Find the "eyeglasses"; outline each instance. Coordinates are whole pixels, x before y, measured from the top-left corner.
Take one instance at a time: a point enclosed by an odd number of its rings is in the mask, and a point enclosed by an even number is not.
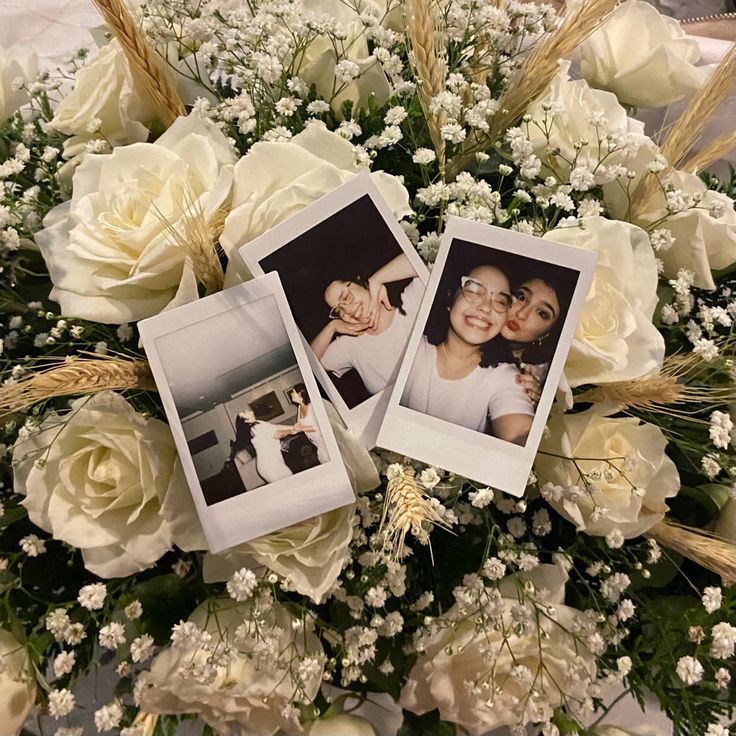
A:
[[[338,303],[330,309],[329,315],[329,319],[342,319],[345,315],[344,308],[352,303],[356,297],[351,287],[355,286],[355,282],[347,282],[345,287],[341,292],[338,298]]]
[[[463,276],[461,279],[461,288],[463,295],[469,303],[476,305],[480,304],[490,293],[491,308],[498,313],[504,313],[508,311],[512,304],[512,295],[506,292],[490,292],[484,284],[468,276]]]

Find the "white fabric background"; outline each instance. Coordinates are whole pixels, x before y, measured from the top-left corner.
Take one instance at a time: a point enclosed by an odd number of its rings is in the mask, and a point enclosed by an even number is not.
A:
[[[101,19],[90,0],[0,0],[0,46],[8,47],[16,44],[32,48],[37,52],[41,65],[52,67],[62,62],[65,56],[81,46],[93,48],[95,44],[88,30],[101,25]],[[653,701],[644,714],[632,698],[628,697],[621,700],[608,715],[604,722],[634,727],[645,725],[659,728],[664,736],[671,736],[673,726]],[[109,700],[109,693],[105,687],[99,687],[99,701],[94,703],[94,691],[98,689],[91,682],[85,697],[80,698],[80,705],[85,706],[90,724],[93,710]],[[709,39],[702,39],[705,61],[712,63],[720,57],[727,44]],[[379,736],[392,736],[393,732],[387,727],[387,723],[395,722],[395,718],[381,718],[380,711],[374,710],[370,715],[381,732]],[[647,122],[656,130],[664,120],[663,111],[647,114]],[[51,719],[45,719],[45,732],[52,734],[56,726]],[[28,723],[31,730],[35,732],[35,721]],[[94,733],[94,725],[87,727],[89,733]],[[674,107],[669,114],[674,114],[678,111]]]

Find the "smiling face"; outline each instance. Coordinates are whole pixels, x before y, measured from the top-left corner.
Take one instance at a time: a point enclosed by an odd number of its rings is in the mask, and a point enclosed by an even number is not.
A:
[[[498,335],[506,320],[506,314],[493,308],[493,294],[508,293],[510,288],[508,280],[503,272],[492,266],[477,266],[467,276],[483,285],[486,290],[485,295],[474,303],[469,300],[460,288],[456,293],[450,312],[450,328],[453,333],[464,342],[470,345],[482,345]]]
[[[352,323],[367,321],[370,310],[370,297],[368,289],[353,281],[334,280],[325,288],[324,297],[325,301],[331,309],[331,318],[339,318]]]
[[[530,279],[522,284],[518,290],[513,294],[513,303],[506,316],[506,323],[501,332],[503,337],[513,342],[528,343],[546,336],[558,320],[560,313],[560,304],[555,290],[540,279]]]

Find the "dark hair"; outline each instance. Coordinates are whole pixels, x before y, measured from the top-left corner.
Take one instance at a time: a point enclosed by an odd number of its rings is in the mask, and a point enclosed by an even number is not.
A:
[[[300,396],[302,400],[305,405],[309,405],[311,403],[310,398],[304,383],[298,383],[291,388],[289,392],[290,394],[289,399],[293,404],[295,403],[291,398],[291,393],[296,392]]]
[[[255,457],[256,453],[252,442],[253,432],[253,428],[257,421],[249,422],[244,418],[238,414],[235,421],[235,438],[232,444],[232,449],[231,456],[233,457],[238,452],[243,449],[247,450],[251,457]]]
[[[450,324],[449,312],[460,289],[461,277],[467,275],[477,266],[493,266],[508,276],[513,263],[505,252],[488,250],[485,246],[454,239],[452,244],[424,330],[424,334],[431,345],[438,346],[446,340]],[[513,362],[513,357],[509,344],[499,336],[480,346],[480,367],[484,368],[503,362]]]
[[[395,308],[404,316],[406,313],[403,306],[402,294],[405,288],[413,279],[404,279],[399,281],[390,282],[385,285],[390,303]],[[343,272],[328,279],[325,286],[325,290],[333,281],[339,281],[349,283],[354,283],[368,290],[368,280],[359,274]]]
[[[522,360],[532,364],[549,362],[554,354],[578,278],[578,272],[555,264],[545,263],[526,257],[488,248],[475,243],[454,239],[446,261],[437,291],[425,327],[424,333],[429,343],[436,346],[440,345],[446,338],[449,327],[449,312],[460,286],[460,278],[479,266],[494,266],[506,274],[514,291],[525,282],[537,278],[555,290],[560,306],[560,312],[557,320],[548,334],[538,345],[524,343]],[[499,335],[480,347],[480,367],[496,366],[501,363],[516,363],[513,352],[519,345],[509,341]]]
[[[523,284],[534,279],[539,280],[555,292],[560,308],[557,319],[549,331],[541,340],[530,343],[516,343],[505,340],[509,345],[509,351],[522,349],[521,361],[531,364],[542,364],[549,363],[553,358],[566,317],[578,278],[578,272],[553,264],[539,264],[533,261],[525,268],[517,272],[514,281],[514,291],[518,290]]]

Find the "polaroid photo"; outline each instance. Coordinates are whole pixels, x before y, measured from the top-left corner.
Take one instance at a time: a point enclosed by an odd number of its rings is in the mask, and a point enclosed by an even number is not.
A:
[[[316,376],[346,425],[368,449],[373,447],[428,280],[429,272],[367,173],[358,176],[240,249],[239,254],[254,275],[277,271]],[[371,298],[371,286],[382,294],[377,308]]]
[[[596,257],[590,252],[501,228],[452,217],[448,222],[422,305],[400,370],[378,438],[378,445],[457,473],[516,496],[523,494],[560,378],[576,325],[592,279]]]
[[[189,486],[211,551],[217,552],[352,502],[354,495],[318,389],[277,274],[270,274],[140,322],[139,330],[165,408]]]

